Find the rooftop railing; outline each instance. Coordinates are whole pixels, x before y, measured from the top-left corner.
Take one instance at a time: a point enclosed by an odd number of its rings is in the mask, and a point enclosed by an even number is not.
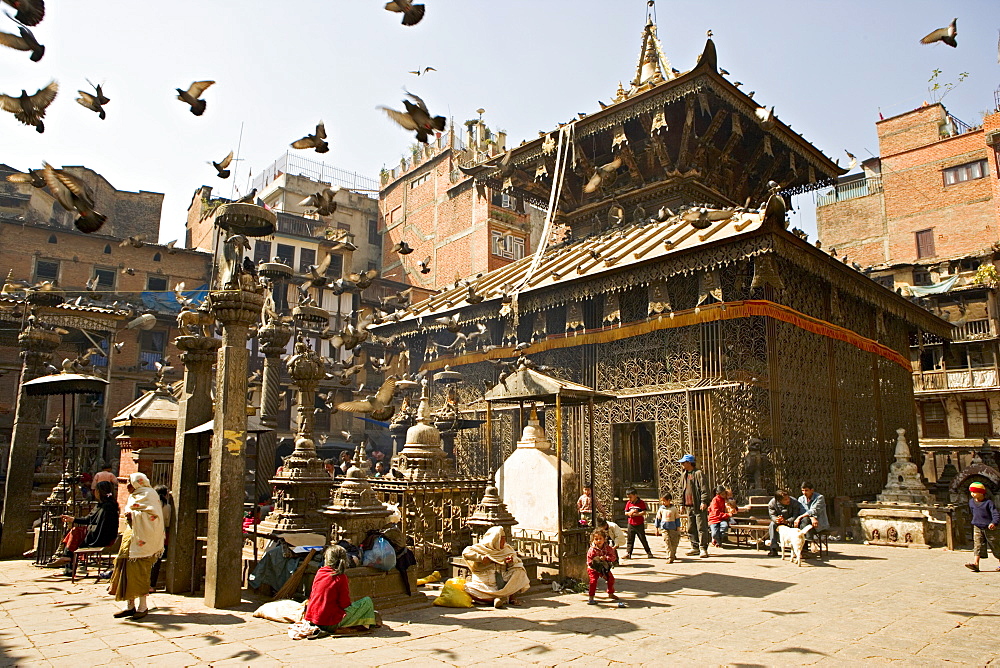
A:
[[[882,192],[883,188],[881,176],[874,176],[866,178],[854,180],[839,184],[831,191],[817,197],[817,206],[823,206],[842,201],[854,199]]]
[[[966,390],[992,388],[1000,386],[997,367],[979,367],[973,368],[950,370],[919,372],[913,373],[913,383],[914,391]]]

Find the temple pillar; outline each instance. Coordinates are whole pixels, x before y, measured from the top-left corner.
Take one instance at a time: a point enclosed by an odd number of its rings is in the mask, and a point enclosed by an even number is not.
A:
[[[209,296],[212,315],[223,324],[223,334],[217,366],[213,438],[210,461],[205,602],[209,607],[220,608],[240,604],[242,581],[242,522],[245,491],[245,456],[247,409],[248,361],[247,340],[250,326],[259,321],[264,301],[263,287],[246,280],[238,288],[213,291]]]
[[[198,439],[204,436],[186,434],[187,431],[212,419],[211,373],[222,341],[204,336],[178,336],[174,343],[182,352],[180,357],[184,365],[184,379],[179,403],[173,464],[172,492],[176,509],[171,524],[171,539],[166,567],[166,589],[170,594],[194,591],[192,565],[197,554],[196,533],[198,498],[197,480],[198,476]]]
[[[292,333],[291,328],[281,323],[279,318],[269,317],[267,323],[258,331],[258,340],[265,357],[262,380],[260,421],[263,427],[269,430],[257,435],[256,490],[258,496],[265,494],[270,495],[271,488],[270,479],[275,475],[275,459],[277,443],[277,418],[280,402],[279,396],[280,392],[281,359]]]
[[[25,382],[44,375],[46,365],[50,362],[52,353],[61,341],[61,336],[55,332],[35,326],[30,323],[18,338],[22,363],[8,462],[2,518],[3,533],[0,537],[0,558],[20,557],[24,552],[27,535],[31,528],[32,519],[29,506],[31,496],[36,457],[38,453],[40,430],[46,400],[45,396],[28,396],[22,388]]]

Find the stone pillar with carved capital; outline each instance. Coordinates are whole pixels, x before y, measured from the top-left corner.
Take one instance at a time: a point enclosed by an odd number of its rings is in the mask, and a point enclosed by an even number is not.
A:
[[[172,594],[194,591],[193,563],[198,550],[196,540],[198,493],[197,484],[199,439],[208,438],[206,434],[188,435],[187,431],[212,419],[212,371],[222,342],[218,339],[197,335],[188,335],[175,338],[175,344],[182,352],[180,356],[184,366],[184,378],[179,402],[173,465],[172,492],[175,505],[171,526],[170,555],[166,562],[166,590]]]
[[[217,364],[214,427],[210,461],[205,602],[209,607],[220,608],[240,604],[242,580],[242,522],[245,491],[246,402],[248,379],[248,354],[247,343],[250,326],[258,322],[264,302],[263,287],[249,281],[241,281],[238,289],[215,290],[209,294],[212,315],[223,325],[222,342]]]
[[[257,435],[257,459],[256,463],[257,495],[270,494],[270,479],[275,475],[275,458],[277,443],[277,418],[280,402],[279,396],[280,392],[281,359],[293,330],[286,325],[282,324],[279,318],[271,316],[258,332],[258,340],[265,357],[262,380],[261,401],[261,425],[268,430]]]
[[[31,528],[32,519],[29,508],[36,459],[40,438],[40,430],[46,398],[42,396],[28,396],[23,390],[24,383],[45,374],[46,365],[50,362],[52,354],[62,340],[58,333],[30,324],[18,337],[22,365],[8,463],[2,520],[3,531],[0,537],[0,558],[20,557],[24,552],[27,535]]]
[[[312,350],[306,342],[300,339],[296,342],[294,351],[287,361],[289,373],[297,389],[297,433],[294,452],[285,460],[281,472],[270,481],[277,490],[274,510],[258,527],[258,533],[283,532],[319,532],[325,534],[329,527],[329,521],[318,513],[319,508],[328,504],[333,482],[316,453],[313,429],[315,396],[319,381],[325,377],[325,366],[322,357]]]

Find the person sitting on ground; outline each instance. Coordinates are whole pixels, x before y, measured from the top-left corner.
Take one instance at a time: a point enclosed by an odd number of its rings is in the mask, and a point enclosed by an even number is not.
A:
[[[1000,512],[992,500],[986,497],[987,489],[982,482],[973,482],[968,489],[972,497],[969,502],[972,520],[974,543],[973,547],[974,561],[964,565],[974,572],[980,572],[980,558],[988,558],[988,548],[994,556],[1000,559],[1000,549],[998,549],[998,535],[997,528],[1000,523]]]
[[[803,509],[802,514],[795,519],[793,525],[801,529],[807,529],[807,540],[815,540],[818,532],[829,530],[829,523],[824,496],[815,492],[811,482],[801,482],[801,489],[802,495],[797,499]]]
[[[304,619],[316,626],[325,634],[345,634],[361,632],[380,626],[379,616],[370,597],[364,597],[352,603],[349,590],[349,581],[345,572],[349,566],[347,551],[339,545],[331,545],[324,551],[324,566],[318,569],[314,579],[304,615]]]
[[[466,592],[476,601],[483,603],[492,602],[495,608],[503,608],[507,603],[518,605],[515,596],[530,589],[530,582],[523,564],[514,549],[507,545],[503,527],[495,526],[487,531],[479,542],[465,549],[462,554],[471,572],[471,577],[466,586]]]
[[[645,517],[648,507],[644,500],[639,498],[635,489],[630,488],[626,490],[627,501],[625,505],[625,513],[628,519],[628,527],[627,546],[625,558],[631,559],[636,536],[645,550],[648,558],[653,558],[646,535]]]
[[[105,480],[98,483],[95,489],[98,499],[98,503],[87,517],[77,518],[70,515],[61,515],[62,522],[73,526],[62,541],[67,555],[54,561],[51,565],[67,564],[66,575],[71,575],[69,564],[75,551],[80,548],[105,547],[114,543],[118,535],[119,507],[114,495],[114,486]]]
[[[768,505],[768,512],[771,521],[769,527],[769,549],[768,556],[775,557],[779,555],[778,525],[795,526],[795,520],[805,512],[799,502],[790,496],[785,489],[777,489]]]
[[[609,541],[612,546],[617,547],[625,545],[627,541],[627,537],[625,532],[618,524],[603,517],[598,517],[597,524],[597,528],[604,530],[607,533]]]
[[[615,593],[615,579],[611,571],[618,561],[617,550],[609,544],[606,532],[600,528],[592,531],[591,544],[586,556],[588,568],[589,588],[589,597],[588,604],[593,605],[597,604],[595,597],[597,582],[602,577],[606,578],[608,598],[615,601],[620,599]]]
[[[130,617],[133,621],[144,618],[148,612],[146,601],[150,586],[150,576],[152,567],[164,549],[164,528],[160,498],[154,489],[150,487],[148,478],[143,473],[131,473],[127,487],[130,495],[124,509],[127,525],[122,537],[121,547],[115,561],[108,593],[115,595],[115,600],[127,602],[126,608],[114,614],[116,618]]]
[[[720,548],[724,547],[730,522],[732,516],[729,510],[728,501],[730,497],[730,490],[723,486],[717,486],[715,495],[708,507],[708,519],[712,545]]]

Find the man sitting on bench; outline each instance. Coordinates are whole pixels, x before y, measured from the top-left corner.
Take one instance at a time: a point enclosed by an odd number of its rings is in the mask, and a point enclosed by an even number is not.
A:
[[[802,496],[797,499],[802,508],[801,514],[795,520],[793,525],[803,529],[807,529],[807,540],[815,541],[819,533],[829,529],[829,524],[824,496],[815,492],[813,485],[809,482],[802,482],[801,487]]]
[[[768,504],[768,511],[771,522],[769,526],[769,549],[768,556],[775,557],[779,555],[778,525],[797,526],[797,518],[804,514],[804,510],[799,502],[790,496],[788,492],[783,489],[778,489]]]

